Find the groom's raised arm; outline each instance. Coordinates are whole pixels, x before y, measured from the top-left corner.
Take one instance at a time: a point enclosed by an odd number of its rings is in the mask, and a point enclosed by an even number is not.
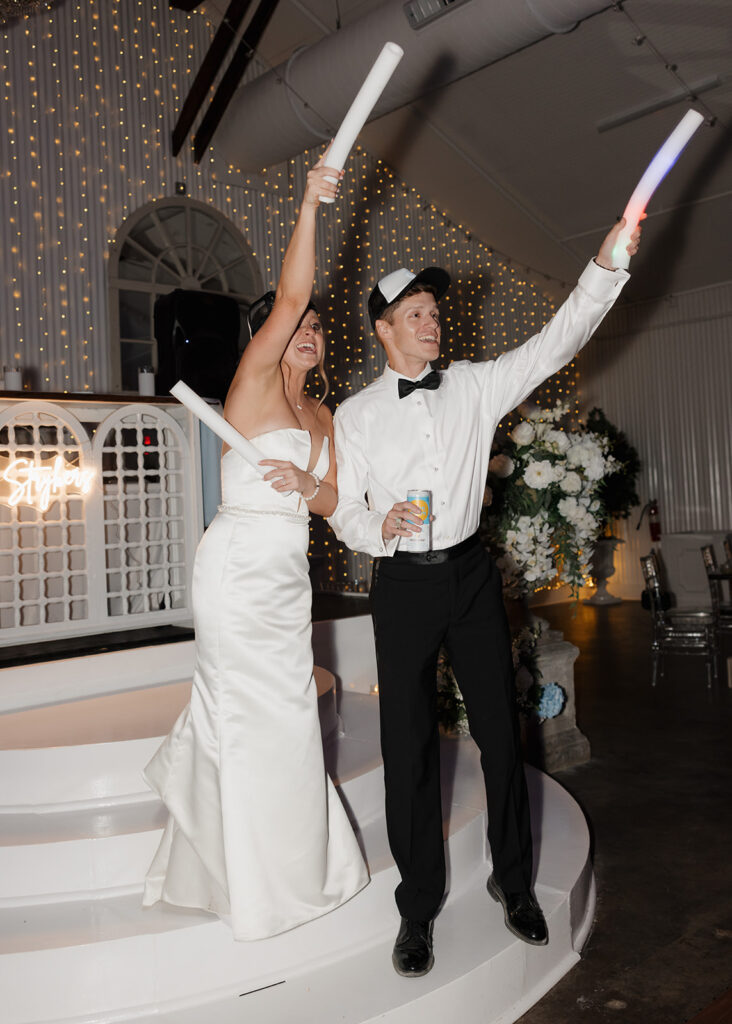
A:
[[[382,535],[382,526],[386,513],[370,509],[367,503],[366,494],[369,489],[369,470],[363,437],[348,409],[341,405],[334,415],[335,445],[338,474],[338,504],[332,515],[327,518],[338,539],[344,542],[351,550],[366,553],[375,557],[391,555],[397,546],[398,537],[385,541]]]
[[[612,257],[615,245],[625,223],[622,219],[608,233],[595,259],[589,262],[574,289],[545,326],[535,335],[519,346],[486,363],[472,363],[473,372],[480,378],[484,396],[484,407],[497,421],[526,399],[537,386],[573,359],[592,336],[618,297],[630,274],[625,270],[614,267]],[[641,229],[637,227],[627,248],[630,255],[638,251]]]

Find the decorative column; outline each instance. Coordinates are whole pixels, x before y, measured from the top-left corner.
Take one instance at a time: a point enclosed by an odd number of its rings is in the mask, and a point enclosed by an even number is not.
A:
[[[545,683],[557,682],[566,692],[566,706],[557,717],[540,722],[537,718],[522,719],[522,729],[526,759],[550,774],[587,762],[591,757],[590,743],[578,727],[576,721],[574,678],[574,664],[580,649],[563,639],[562,631],[549,629],[545,620],[538,619],[543,625],[542,634],[537,643],[537,666],[541,673],[540,682]]]

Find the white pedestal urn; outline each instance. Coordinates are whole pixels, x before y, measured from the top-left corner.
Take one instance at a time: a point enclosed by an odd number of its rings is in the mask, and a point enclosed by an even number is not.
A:
[[[584,599],[584,603],[592,605],[614,605],[622,602],[622,598],[613,595],[607,591],[607,580],[615,574],[614,559],[614,551],[618,544],[625,543],[621,538],[611,537],[600,537],[596,542],[592,560],[592,568],[591,575],[596,588],[595,593],[589,598]]]
[[[579,649],[564,639],[561,631],[549,629],[543,620],[539,620],[544,627],[537,644],[537,666],[541,673],[540,682],[546,684],[554,682],[559,684],[566,693],[566,702],[562,711],[557,717],[540,722],[537,718],[522,719],[522,730],[526,759],[549,774],[582,764],[590,760],[591,754],[589,739],[577,727],[574,680],[574,663],[579,653]]]

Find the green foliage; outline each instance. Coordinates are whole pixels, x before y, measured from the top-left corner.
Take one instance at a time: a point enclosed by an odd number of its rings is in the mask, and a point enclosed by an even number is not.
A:
[[[606,438],[609,446],[609,453],[616,461],[618,467],[601,481],[599,495],[606,516],[605,525],[609,524],[613,519],[628,518],[632,509],[641,502],[635,488],[641,465],[638,453],[628,440],[625,434],[608,421],[602,409],[595,407],[590,412],[587,421],[588,429]]]

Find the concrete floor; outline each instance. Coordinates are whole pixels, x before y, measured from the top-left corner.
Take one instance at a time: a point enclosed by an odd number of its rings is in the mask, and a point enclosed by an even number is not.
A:
[[[561,605],[543,607],[538,612],[582,651],[575,665],[578,725],[591,741],[592,761],[555,776],[584,808],[592,832],[598,897],[595,925],[580,962],[539,1004],[521,1018],[521,1024],[555,1024],[615,1021],[625,1024],[684,1024],[732,987],[732,691],[723,683],[716,694],[707,691],[702,660],[692,655],[668,658],[666,677],[655,690],[650,687],[650,618],[637,601],[610,607],[577,606]]]

